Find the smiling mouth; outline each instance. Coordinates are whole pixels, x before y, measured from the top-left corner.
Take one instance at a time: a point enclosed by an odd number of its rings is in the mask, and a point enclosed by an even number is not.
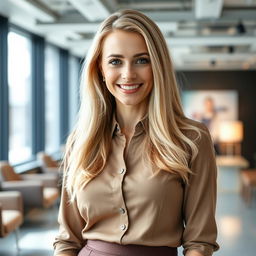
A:
[[[138,89],[141,85],[142,87],[142,83],[138,84],[128,84],[130,85],[126,84],[117,84],[117,86],[124,90],[129,90],[127,91],[131,90],[130,91]]]

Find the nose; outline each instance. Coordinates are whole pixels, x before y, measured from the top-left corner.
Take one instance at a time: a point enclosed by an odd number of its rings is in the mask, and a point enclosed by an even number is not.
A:
[[[122,70],[122,74],[121,75],[123,80],[127,80],[128,81],[136,78],[136,72],[134,68],[131,64],[128,64],[124,65],[124,66]]]

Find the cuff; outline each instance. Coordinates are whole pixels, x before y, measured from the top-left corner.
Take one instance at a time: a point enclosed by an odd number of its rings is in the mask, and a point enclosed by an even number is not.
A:
[[[79,252],[74,252],[74,250],[55,250],[54,255],[55,256],[66,254],[70,256],[77,256]]]
[[[204,256],[212,256],[213,252],[217,250],[218,250],[218,246],[217,248],[213,248],[212,246],[199,244],[198,245],[194,245],[190,247],[184,249],[183,253],[185,256],[188,251],[193,250],[198,251],[200,253]]]

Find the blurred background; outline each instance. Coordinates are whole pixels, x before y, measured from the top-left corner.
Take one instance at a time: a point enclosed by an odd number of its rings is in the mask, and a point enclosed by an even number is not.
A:
[[[185,113],[189,117],[205,123],[210,131],[214,144],[218,169],[218,194],[217,215],[220,249],[215,255],[228,256],[254,255],[256,248],[256,199],[255,195],[256,179],[256,11],[256,0],[102,0],[0,0],[0,158],[1,162],[0,199],[4,213],[0,216],[4,221],[0,219],[0,255],[35,255],[39,256],[52,255],[52,241],[58,229],[57,220],[59,193],[54,194],[53,188],[58,190],[58,185],[54,184],[61,176],[59,166],[67,136],[74,125],[79,105],[79,80],[81,64],[86,55],[100,22],[113,12],[125,8],[136,9],[151,17],[158,25],[165,36],[176,71]],[[48,189],[48,198],[40,204],[33,204],[31,197],[26,198],[27,194],[35,194],[30,186],[29,192],[23,192],[29,175],[30,183],[33,177],[37,182],[44,177],[49,183],[41,181],[41,188]],[[23,183],[11,185],[18,180]],[[7,222],[6,226],[1,227],[1,223]],[[17,203],[10,204],[10,198]],[[19,243],[18,251],[15,241]],[[18,190],[18,194],[11,193]]]

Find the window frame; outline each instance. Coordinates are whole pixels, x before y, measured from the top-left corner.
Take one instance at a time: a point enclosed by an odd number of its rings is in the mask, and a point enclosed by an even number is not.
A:
[[[7,160],[8,162],[9,136],[9,104],[8,97],[9,99],[8,89],[8,43],[7,38],[8,40],[9,24],[8,19],[2,16],[0,16],[0,66],[1,70],[0,75],[0,116],[1,123],[0,134],[0,160]]]
[[[61,97],[61,85],[60,76],[61,78],[60,60],[61,56],[60,55],[60,47],[59,47],[52,43],[48,42],[45,45],[44,51],[45,55],[45,62],[44,79],[45,79],[44,88],[45,99],[44,104],[44,113],[45,117],[44,122],[45,127],[44,136],[45,138],[44,151],[52,155],[58,154],[60,152],[54,151],[48,152],[46,147],[47,145],[46,141],[47,137],[47,114],[46,110],[47,104],[46,100],[47,96],[46,91],[46,76],[45,72],[47,72],[47,61],[46,48],[49,47],[50,47],[55,50],[58,58],[57,61],[58,69],[59,73],[57,74],[58,84],[57,92],[58,94],[58,102],[57,106],[59,111],[58,122],[57,132],[58,138],[57,137],[58,143],[57,147],[58,146],[60,149],[61,145],[61,103],[60,105]]]
[[[80,59],[72,54],[67,50],[45,41],[45,38],[28,31],[16,25],[9,22],[8,18],[4,17],[0,15],[0,65],[1,69],[0,76],[0,117],[1,121],[0,136],[0,160],[9,161],[9,102],[8,67],[8,33],[11,31],[23,35],[31,40],[31,63],[32,67],[31,72],[32,78],[31,87],[31,99],[32,115],[31,119],[32,139],[32,154],[31,159],[27,159],[14,165],[18,169],[22,170],[21,166],[27,166],[27,164],[36,164],[36,153],[45,149],[45,67],[45,50],[46,44],[52,45],[58,50],[59,56],[59,93],[60,101],[59,105],[60,109],[59,117],[60,127],[59,135],[60,147],[66,140],[69,130],[69,86],[72,86],[69,80],[69,57],[75,57],[79,61]],[[77,98],[78,102],[77,104],[79,107],[79,98]],[[55,153],[60,154],[60,151]]]
[[[14,24],[10,23],[9,24],[8,28],[8,32],[13,32],[25,37],[29,40],[30,40],[31,45],[31,49],[32,51],[30,56],[31,66],[31,93],[29,96],[31,100],[31,118],[30,123],[32,136],[31,139],[31,156],[23,161],[12,164],[14,166],[19,166],[19,165],[33,161],[37,158],[36,157],[33,153],[33,146],[34,142],[33,141],[34,127],[33,112],[36,107],[35,104],[36,103],[34,98],[33,95],[34,86],[33,81],[33,73],[35,68],[33,61],[33,34],[18,26]],[[9,134],[10,124],[10,118],[8,117],[8,146],[7,155],[8,153],[7,159],[9,162],[9,153],[10,147],[9,142],[10,132]],[[8,106],[8,114],[9,116],[9,97],[7,98]],[[8,75],[8,65],[7,67],[7,77]],[[8,42],[8,34],[7,35],[7,44]],[[9,87],[8,88],[8,97],[9,95]],[[7,83],[8,87],[10,85]],[[7,56],[8,58],[8,54],[7,52]]]

